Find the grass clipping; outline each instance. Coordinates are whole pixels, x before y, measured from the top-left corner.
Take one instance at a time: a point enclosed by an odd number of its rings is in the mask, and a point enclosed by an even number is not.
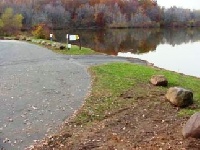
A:
[[[200,110],[200,79],[168,71],[145,66],[128,63],[112,63],[104,65],[91,67],[90,69],[93,79],[91,95],[86,100],[84,106],[80,109],[75,117],[68,121],[59,134],[47,140],[48,142],[42,146],[42,149],[48,148],[67,149],[115,149],[153,149],[158,148],[171,149],[191,148],[191,146],[200,146],[198,141],[193,142],[190,140],[184,140],[180,134],[181,126],[187,117],[195,112]],[[168,88],[173,86],[179,86],[190,89],[194,92],[194,101],[195,107],[188,108],[179,110],[167,102],[166,101],[164,96]],[[149,84],[150,77],[157,74],[162,74],[168,79],[169,83],[168,87],[155,87]]]

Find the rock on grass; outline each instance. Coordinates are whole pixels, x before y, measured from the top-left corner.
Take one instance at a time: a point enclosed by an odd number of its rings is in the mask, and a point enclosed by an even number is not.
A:
[[[193,95],[192,91],[179,87],[173,87],[169,88],[167,92],[166,97],[172,104],[178,107],[186,107],[192,104],[193,104]]]
[[[155,75],[151,77],[150,82],[152,84],[156,86],[162,86],[166,87],[168,84],[168,82],[164,75]]]

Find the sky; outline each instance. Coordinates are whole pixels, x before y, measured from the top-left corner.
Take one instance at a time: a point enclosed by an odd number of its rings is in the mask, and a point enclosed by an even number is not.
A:
[[[168,8],[172,6],[175,6],[184,8],[195,9],[200,10],[200,0],[157,0],[158,5],[163,6],[166,8]]]

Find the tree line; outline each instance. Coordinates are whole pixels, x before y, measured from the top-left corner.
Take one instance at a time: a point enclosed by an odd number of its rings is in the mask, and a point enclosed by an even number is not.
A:
[[[24,29],[28,29],[38,24],[42,23],[53,29],[70,28],[119,28],[144,27],[177,26],[200,26],[200,10],[193,10],[174,7],[167,9],[163,7],[159,6],[155,0],[1,0],[0,5],[0,16],[4,15],[6,8],[12,8],[14,14],[18,14],[23,16],[22,23]],[[3,27],[2,19],[0,21],[0,29],[2,25]]]

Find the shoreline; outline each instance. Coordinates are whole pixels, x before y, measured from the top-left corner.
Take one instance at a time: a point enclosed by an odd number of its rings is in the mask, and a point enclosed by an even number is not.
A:
[[[58,49],[60,48],[54,49],[56,48],[50,45],[53,43],[57,43],[59,46],[64,47],[65,47],[65,44],[59,42],[49,41],[51,40],[37,39],[33,39],[35,38],[30,37],[22,36],[21,40],[20,37],[16,38],[18,37],[5,37],[2,39],[0,39],[1,40],[11,40],[24,41],[32,43],[37,45],[38,43],[40,46],[44,46],[46,48],[50,49],[55,52],[58,52],[59,54]],[[130,57],[122,56],[117,56],[115,57],[124,58],[133,59],[137,59],[141,61],[146,62],[146,65],[149,66],[153,67],[158,69],[165,70],[172,72],[177,73],[181,75],[193,77],[199,79],[200,79],[200,77],[192,75],[190,75],[178,72],[171,70],[166,69],[161,67],[155,66],[153,63],[149,62],[148,61],[143,59]],[[104,53],[97,53],[97,55],[102,55],[111,56],[113,55],[109,55]],[[46,41],[44,42],[42,44],[42,41]],[[62,54],[65,55],[69,55],[67,54]],[[35,40],[35,43],[34,41]]]

